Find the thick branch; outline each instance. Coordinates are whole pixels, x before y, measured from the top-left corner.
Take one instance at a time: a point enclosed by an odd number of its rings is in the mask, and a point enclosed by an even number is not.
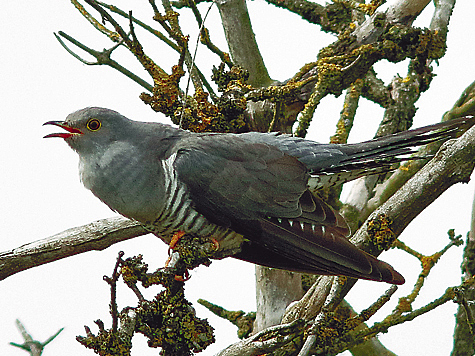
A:
[[[353,33],[357,38],[359,44],[366,44],[374,42],[385,30],[388,24],[398,24],[411,25],[412,23],[422,11],[430,2],[430,0],[398,0],[392,4],[392,6],[387,9],[385,13],[377,12],[375,13],[369,18],[359,27]]]
[[[322,30],[326,32],[339,33],[347,26],[351,20],[350,14],[351,10],[347,8],[343,5],[335,2],[323,6],[314,2],[305,0],[265,0],[269,3],[281,8],[283,8],[300,16],[306,21],[320,25]]]
[[[102,250],[118,242],[146,234],[147,233],[138,223],[122,217],[111,218],[99,220],[86,225],[69,229],[50,237],[27,244],[11,250],[0,253],[0,281],[14,274],[27,269],[74,255],[93,250]]]
[[[244,340],[238,342],[229,346],[225,349],[219,352],[216,356],[255,356],[269,353],[291,342],[298,337],[302,331],[304,324],[302,321],[295,321],[289,324],[274,326],[266,329]]]
[[[473,127],[458,139],[447,141],[432,160],[379,208],[373,213],[355,235],[352,239],[354,243],[360,243],[368,239],[368,222],[383,214],[393,221],[391,229],[395,236],[399,236],[408,224],[422,211],[452,185],[459,182],[468,183],[475,164],[474,156],[475,152],[475,127]]]
[[[219,10],[229,49],[234,62],[249,71],[249,83],[256,87],[266,86],[270,85],[272,81],[268,73],[258,47],[252,27],[248,12],[247,6],[244,0],[215,0]]]
[[[458,310],[455,316],[456,322],[453,339],[454,341],[451,356],[461,356],[474,354],[475,350],[475,340],[472,328],[471,329],[470,317],[474,312],[474,307],[472,303],[460,303]],[[472,205],[471,227],[466,240],[463,257],[462,268],[463,280],[466,281],[475,276],[475,198]],[[467,301],[473,301],[475,298],[475,289],[473,286],[466,289],[464,292],[463,298]],[[473,82],[471,86],[473,89]]]
[[[435,0],[434,2],[435,6],[435,10],[431,21],[430,28],[432,30],[442,32],[445,38],[448,31],[448,27],[449,21],[453,11],[455,4],[455,0]]]
[[[412,124],[412,120],[416,110],[415,102],[419,99],[423,91],[427,90],[433,76],[429,65],[432,60],[423,61],[411,60],[406,78],[395,77],[391,83],[390,90],[372,80],[380,88],[378,96],[383,100],[379,103],[386,109],[383,120],[378,129],[377,136],[380,136],[408,129]],[[365,177],[356,181],[344,208],[343,214],[350,212],[353,217],[357,216],[355,209],[359,212],[358,217],[351,220],[354,228],[360,221],[364,221],[373,210],[380,205],[399,188],[427,162],[423,160],[411,162],[395,172],[386,182],[378,187],[373,198],[374,189],[377,182],[377,177]],[[442,0],[437,2],[431,23],[431,30],[446,31],[453,6],[452,0]],[[434,143],[421,149],[418,154],[422,156],[432,156],[440,147],[441,143]],[[446,115],[450,117],[458,117],[471,114],[468,112],[457,116],[458,109],[454,106],[454,115]],[[368,74],[365,78],[372,78]],[[388,100],[384,100],[386,94]]]
[[[268,327],[279,324],[286,308],[290,303],[301,298],[303,294],[301,278],[300,274],[283,270],[273,269],[261,266],[256,266],[256,299],[258,307],[256,315],[256,319],[254,325],[254,332],[263,330]]]

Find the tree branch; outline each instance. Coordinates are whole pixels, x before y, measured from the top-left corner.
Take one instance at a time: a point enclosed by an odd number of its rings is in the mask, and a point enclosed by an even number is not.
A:
[[[24,340],[24,344],[13,343],[15,342],[10,342],[10,345],[17,347],[29,352],[30,356],[41,356],[42,353],[46,345],[52,341],[61,333],[64,328],[59,329],[55,334],[48,338],[45,342],[41,342],[34,340],[32,336],[27,331],[23,324],[17,319],[16,321],[17,327],[21,334]]]
[[[391,4],[393,5],[384,12],[376,12],[352,33],[357,37],[357,42],[361,45],[371,43],[377,40],[381,34],[385,31],[388,25],[393,24],[403,24],[407,26],[411,25],[412,23],[422,11],[430,2],[430,0],[399,0]]]
[[[62,31],[59,31],[58,34],[54,33],[55,37],[66,50],[69,53],[74,57],[83,63],[87,65],[106,65],[111,67],[115,69],[134,81],[150,92],[153,90],[153,86],[148,83],[144,80],[115,61],[111,59],[111,55],[113,51],[122,43],[120,42],[111,48],[100,51],[93,50]],[[93,56],[96,60],[96,62],[87,61],[82,58],[70,49],[64,42],[60,37],[63,37],[70,42]]]
[[[379,97],[383,100],[386,92],[388,99],[383,106],[386,110],[376,136],[380,136],[408,129],[412,124],[412,120],[416,110],[415,103],[419,98],[422,92],[428,89],[433,76],[430,66],[432,59],[423,58],[419,59],[412,59],[410,63],[406,78],[395,77],[392,81],[389,89],[381,88]],[[355,183],[343,209],[343,214],[350,212],[354,216],[359,216],[349,223],[356,227],[359,222],[365,220],[370,213],[387,199],[425,164],[424,160],[410,162],[393,173],[389,179],[379,186],[375,195],[373,197],[373,191],[378,180],[376,176],[360,178]],[[431,22],[431,30],[436,31],[446,32],[453,4],[442,4],[452,0],[444,0],[437,3]],[[440,143],[434,143],[421,149],[419,156],[430,156],[438,150]],[[444,43],[447,36],[443,35]],[[395,14],[402,11],[394,11]],[[368,74],[366,78],[372,78]],[[356,215],[354,210],[360,213]]]
[[[467,300],[471,301],[475,300],[475,286],[468,286],[461,297],[461,299],[466,302],[460,302],[455,318],[456,323],[453,337],[454,341],[451,356],[461,356],[474,354],[475,350],[475,337],[470,318],[474,311],[473,302],[469,304]],[[475,197],[472,206],[471,227],[466,239],[466,243],[464,248],[462,266],[461,266],[464,282],[475,276]],[[459,99],[454,107],[455,108],[466,101]],[[472,93],[473,89],[474,83],[469,86],[472,90],[468,90]]]
[[[25,270],[34,267],[84,252],[95,250],[102,250],[118,242],[139,236],[148,234],[138,223],[122,217],[116,217],[112,218],[99,220],[86,225],[69,229],[50,237],[27,244],[11,250],[0,253],[0,281],[14,274]]]
[[[369,217],[351,240],[356,244],[363,244],[371,235],[368,231],[368,223],[373,220],[378,216],[385,215],[392,220],[391,231],[396,237],[400,235],[407,225],[424,209],[452,185],[459,182],[467,183],[474,168],[475,162],[473,158],[475,153],[475,127],[472,127],[458,139],[450,140],[445,143],[432,160],[427,163],[426,165]]]
[[[289,343],[294,339],[298,337],[303,330],[304,324],[301,320],[297,320],[287,324],[274,326],[266,329],[244,340],[238,342],[229,346],[225,349],[216,354],[216,356],[255,356],[269,353]]]
[[[229,49],[234,62],[249,71],[249,84],[255,87],[269,86],[272,81],[268,73],[258,47],[252,27],[248,12],[247,6],[244,0],[215,0],[219,10]]]
[[[210,36],[209,31],[204,25],[206,17],[214,3],[210,5],[204,19],[202,17],[198,9],[194,0],[189,0],[188,2],[191,9],[194,15],[200,29],[200,33],[199,38],[204,45],[206,45],[209,50],[219,56],[222,62],[226,63],[229,68],[232,68],[233,64],[230,59],[229,54],[220,50],[217,46],[212,43]]]
[[[344,30],[351,20],[350,11],[352,11],[342,4],[335,2],[329,4],[325,6],[306,0],[265,0],[269,3],[281,8],[283,8],[300,16],[306,21],[320,25],[322,31],[334,33],[338,33]]]

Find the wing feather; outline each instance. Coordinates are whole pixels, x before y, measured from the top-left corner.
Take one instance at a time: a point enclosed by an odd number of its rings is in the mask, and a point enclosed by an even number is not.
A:
[[[342,275],[400,284],[405,281],[392,267],[360,250],[346,239],[349,230],[343,218],[323,201],[308,190],[308,180],[310,176],[305,165],[296,158],[284,153],[276,147],[265,143],[249,142],[236,135],[197,135],[183,143],[178,151],[175,167],[180,181],[186,185],[196,210],[215,223],[229,227],[246,237],[248,241],[242,247],[242,251],[234,257],[266,266],[316,274]]]

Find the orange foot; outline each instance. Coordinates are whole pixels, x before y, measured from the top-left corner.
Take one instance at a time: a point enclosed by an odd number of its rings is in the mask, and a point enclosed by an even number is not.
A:
[[[171,257],[171,252],[176,246],[179,240],[185,235],[185,231],[179,231],[175,233],[174,234],[169,244],[169,248],[168,253],[169,251],[169,256],[165,263],[165,267],[168,267],[169,264],[172,256]],[[175,280],[182,282],[186,281],[191,278],[190,277],[189,272],[187,271],[186,270],[183,276],[177,275],[174,276]]]

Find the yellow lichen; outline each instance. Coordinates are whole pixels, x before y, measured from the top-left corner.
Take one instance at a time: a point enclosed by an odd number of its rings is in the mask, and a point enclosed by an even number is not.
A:
[[[392,220],[388,216],[384,214],[380,214],[374,219],[368,222],[367,230],[371,240],[379,249],[384,250],[388,249],[394,241],[395,237],[391,229]]]

